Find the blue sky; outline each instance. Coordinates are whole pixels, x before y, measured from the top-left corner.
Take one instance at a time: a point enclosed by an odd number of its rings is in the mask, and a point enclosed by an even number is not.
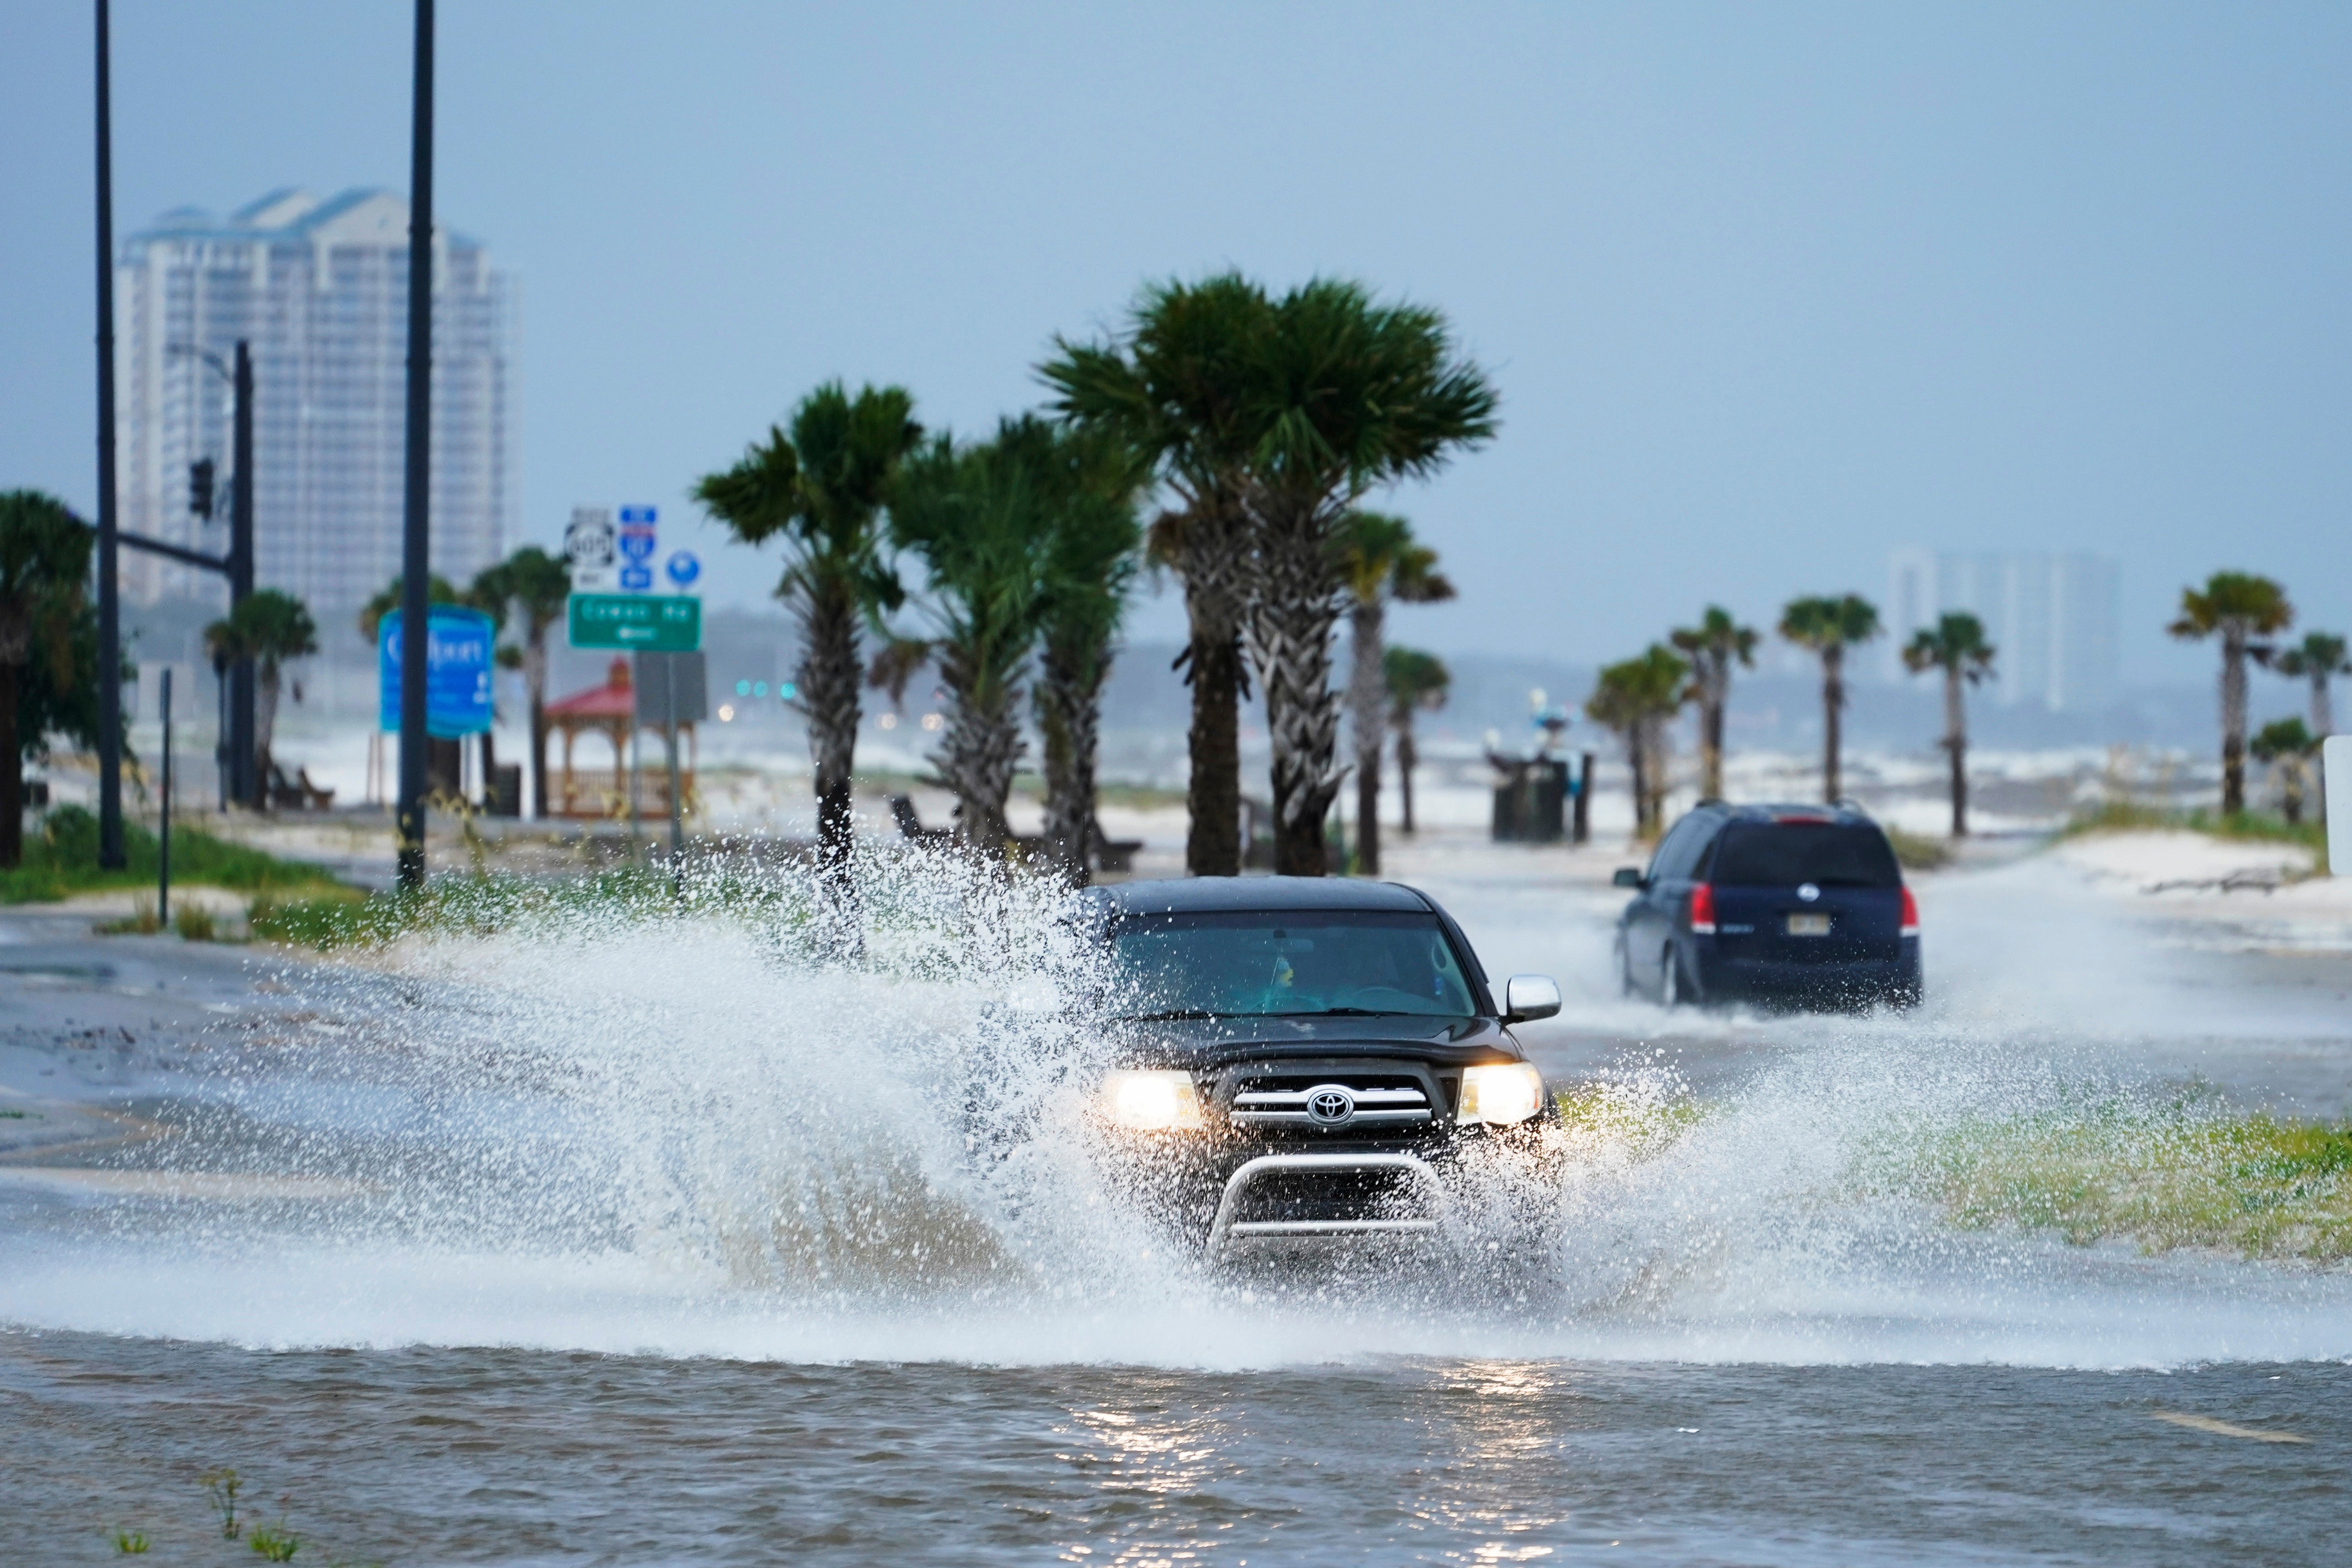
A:
[[[525,531],[551,540],[574,502],[651,500],[682,518],[685,489],[827,375],[905,383],[929,422],[975,431],[1038,395],[1029,370],[1053,336],[1108,326],[1144,279],[1238,265],[1277,285],[1330,271],[1444,308],[1505,394],[1501,438],[1390,503],[1415,519],[1465,592],[1397,634],[1440,648],[1613,658],[1717,599],[1759,621],[1797,591],[1883,591],[1889,546],[2101,549],[2124,560],[2128,678],[2201,679],[2210,654],[2169,647],[2158,629],[2182,581],[2227,565],[2281,576],[2313,625],[2352,625],[2347,433],[2352,410],[2351,11],[2300,5],[811,6],[444,1],[438,205],[523,279],[521,449]],[[404,5],[116,1],[117,224],[123,233],[183,203],[226,210],[279,184],[405,186],[407,19]],[[14,372],[0,406],[0,478],[92,503],[88,6],[19,6],[0,55],[0,353]],[[715,598],[757,602],[773,566],[706,547]],[[1179,626],[1171,595],[1139,612],[1144,636]]]

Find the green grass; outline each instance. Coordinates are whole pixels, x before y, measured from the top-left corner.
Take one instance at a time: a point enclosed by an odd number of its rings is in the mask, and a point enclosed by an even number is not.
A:
[[[2352,1257],[2352,1124],[2291,1123],[2263,1113],[2234,1117],[2187,1103],[2158,1109],[2115,1107],[1969,1124],[1931,1141],[1924,1152],[1896,1163],[1897,1184],[1937,1198],[1955,1223],[1969,1229],[2010,1226],[2055,1233],[2075,1246],[2120,1238],[2152,1253],[2189,1247],[2232,1252],[2250,1258],[2338,1261]]]
[[[347,888],[288,899],[266,893],[249,905],[248,928],[254,938],[326,951],[381,947],[407,936],[424,934],[489,936],[548,916],[607,915],[625,920],[671,917],[685,910],[722,910],[731,914],[780,919],[788,924],[809,914],[788,886],[726,872],[691,877],[681,898],[662,870],[639,865],[623,865],[561,881],[543,881],[499,873],[438,878],[420,890],[366,894]]]
[[[125,868],[107,871],[98,866],[97,818],[79,805],[53,808],[43,816],[38,831],[27,836],[20,866],[0,873],[0,904],[56,901],[78,893],[153,887],[159,873],[159,848],[156,836],[142,825],[126,821],[124,827]],[[289,860],[191,828],[178,828],[173,837],[172,870],[175,883],[208,885],[248,892],[328,889],[338,885],[331,873],[316,864]]]
[[[2111,799],[2076,814],[2058,834],[2062,837],[2101,832],[2140,831],[2188,831],[2227,839],[2297,844],[2313,850],[2317,871],[2326,871],[2326,829],[2315,820],[2291,825],[2279,816],[2252,812],[2223,814],[2200,808],[2183,811],[2151,806],[2120,799]]]
[[[1601,1084],[1554,1092],[1563,1131],[1628,1146],[1636,1158],[1647,1158],[1661,1152],[1703,1119],[1706,1110],[1697,1100],[1687,1099],[1662,1100],[1633,1094]]]
[[[287,1527],[283,1518],[275,1524],[256,1525],[248,1538],[251,1550],[268,1562],[281,1563],[290,1562],[299,1549],[300,1539]]]
[[[1187,804],[1188,796],[1184,790],[1141,784],[1106,782],[1097,785],[1098,804],[1134,809],[1151,809],[1181,807]]]
[[[1955,857],[1948,840],[1912,834],[1889,826],[1885,830],[1899,864],[1905,870],[1930,870],[1949,865]]]

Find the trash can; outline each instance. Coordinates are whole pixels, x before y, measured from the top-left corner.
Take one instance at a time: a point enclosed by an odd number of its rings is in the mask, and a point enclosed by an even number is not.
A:
[[[1569,770],[1565,762],[1542,757],[1515,761],[1492,759],[1500,774],[1493,794],[1492,838],[1497,842],[1557,843],[1566,836],[1565,804],[1569,795]]]

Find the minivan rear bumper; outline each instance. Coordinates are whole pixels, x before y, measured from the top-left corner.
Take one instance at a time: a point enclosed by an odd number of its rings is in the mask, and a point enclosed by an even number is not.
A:
[[[1916,1005],[1924,995],[1919,939],[1903,938],[1899,958],[1802,962],[1724,953],[1704,935],[1688,938],[1686,972],[1701,1002],[1796,1003],[1832,1006]]]

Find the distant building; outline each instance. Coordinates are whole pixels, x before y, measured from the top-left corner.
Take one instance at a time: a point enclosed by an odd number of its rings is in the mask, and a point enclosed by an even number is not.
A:
[[[1948,610],[1976,614],[1997,649],[1993,685],[1996,700],[2006,705],[2035,703],[2053,711],[2094,711],[2112,704],[2118,688],[2119,565],[2111,558],[2084,553],[1963,552],[1899,550],[1891,554],[1888,595],[1881,613],[1888,633],[1889,674],[1902,679],[1899,647]]]
[[[289,189],[265,197],[223,221],[194,208],[172,212],[126,241],[117,266],[120,518],[127,530],[223,553],[228,530],[190,515],[190,463],[209,457],[218,467],[216,518],[226,520],[230,484],[232,395],[225,380],[173,344],[196,344],[232,363],[236,340],[249,339],[256,377],[255,531],[257,584],[292,592],[310,605],[328,651],[350,657],[356,610],[400,572],[404,472],[408,203],[387,191],[352,190],[327,201]],[[514,290],[478,242],[446,231],[436,233],[431,543],[434,572],[458,583],[503,556],[516,500],[512,447]],[[215,579],[140,551],[121,552],[124,594],[141,602],[195,592]]]

